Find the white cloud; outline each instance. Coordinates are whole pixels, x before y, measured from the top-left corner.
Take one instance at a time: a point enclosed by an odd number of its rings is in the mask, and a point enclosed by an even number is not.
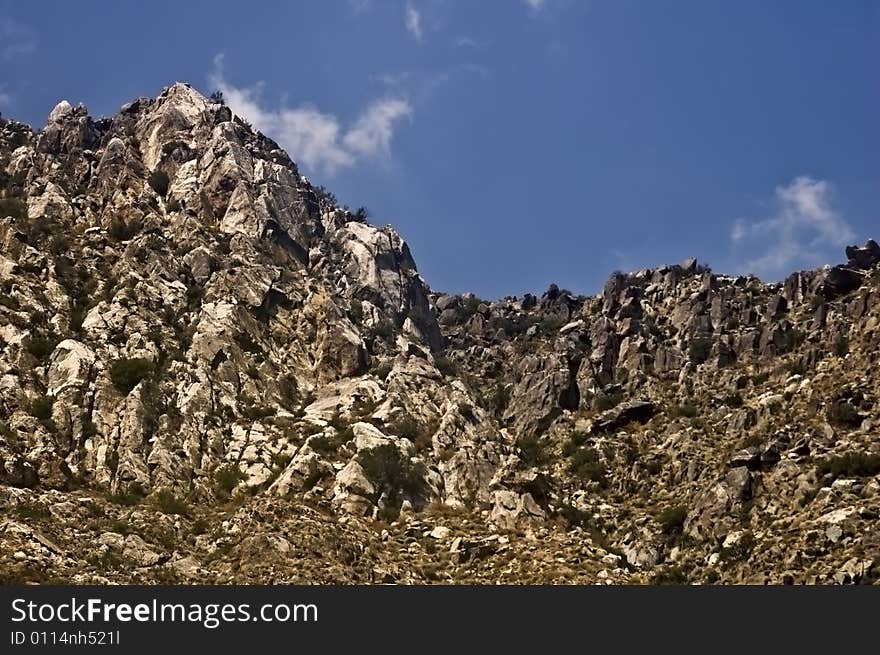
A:
[[[8,93],[1,89],[0,90],[0,108],[7,106],[12,103],[12,96]]]
[[[372,9],[372,4],[371,0],[348,0],[348,3],[352,11],[357,14],[363,13]]]
[[[321,171],[330,175],[342,168],[354,166],[363,158],[388,158],[395,126],[401,119],[412,117],[412,108],[405,99],[391,97],[381,98],[372,102],[347,130],[343,130],[339,120],[335,115],[322,112],[312,106],[306,105],[290,108],[268,109],[260,101],[261,84],[251,88],[236,87],[225,79],[222,72],[223,55],[215,57],[215,67],[208,79],[213,88],[221,90],[227,103],[234,113],[247,119],[255,128],[277,140],[296,162],[310,171]]]
[[[538,11],[542,9],[546,4],[548,0],[524,0],[527,5],[534,11]]]
[[[378,154],[388,156],[390,152],[390,146],[394,125],[399,119],[412,116],[412,109],[407,101],[397,98],[385,98],[374,101],[363,113],[343,138],[343,143],[352,153],[372,156]]]
[[[732,225],[731,238],[734,245],[740,248],[747,248],[760,253],[747,261],[743,267],[749,271],[765,275],[785,275],[794,264],[808,266],[820,263],[827,248],[844,246],[855,238],[854,231],[830,202],[831,188],[827,181],[814,179],[808,176],[801,176],[794,179],[789,185],[777,187],[774,194],[775,212],[770,217],[761,219],[739,219]]]
[[[404,21],[407,31],[411,33],[416,40],[420,42],[423,40],[423,35],[421,17],[420,12],[411,4],[407,3],[404,13]]]

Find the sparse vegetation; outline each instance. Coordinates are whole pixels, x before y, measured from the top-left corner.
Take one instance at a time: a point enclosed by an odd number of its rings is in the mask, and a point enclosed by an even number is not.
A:
[[[28,405],[28,413],[43,423],[52,419],[52,413],[54,400],[51,396],[45,395],[40,395],[31,399]]]
[[[437,368],[443,376],[454,376],[457,372],[457,367],[454,361],[446,355],[437,355],[435,358],[435,364]]]
[[[53,352],[59,341],[58,339],[52,336],[47,336],[33,335],[24,340],[24,346],[25,350],[41,362],[45,362]]]
[[[25,202],[19,198],[13,197],[7,198],[0,198],[0,217],[4,217],[9,216],[18,219],[24,219],[27,215],[27,206]]]
[[[219,496],[227,497],[238,485],[246,477],[237,464],[230,463],[219,466],[214,472],[213,477],[215,489]]]
[[[411,440],[412,441],[416,439],[420,432],[420,428],[419,423],[407,415],[402,415],[392,423],[388,425],[387,433]]]
[[[191,529],[192,534],[197,536],[200,535],[209,533],[210,526],[209,522],[203,517],[198,517],[193,523]]]
[[[490,300],[432,290],[391,228],[372,228],[367,209],[340,206],[331,192],[312,185],[273,139],[247,132],[218,89],[197,124],[152,138],[164,101],[137,101],[116,118],[88,120],[81,109],[41,133],[0,119],[0,387],[0,523],[8,519],[0,554],[0,581],[152,584],[156,581],[244,583],[645,584],[857,583],[880,578],[873,527],[878,513],[880,389],[876,385],[880,275],[876,244],[847,249],[851,262],[766,283],[739,275],[702,275],[695,261],[614,274],[599,294],[573,295],[558,288]],[[227,167],[183,194],[182,179],[210,164],[240,154],[254,166]],[[254,222],[236,227],[236,211],[256,202]],[[15,132],[26,133],[27,148],[10,155]],[[536,183],[533,195],[561,193]]]
[[[663,585],[680,586],[687,585],[689,581],[687,570],[683,567],[675,565],[664,565],[655,572],[652,579],[652,584],[657,585]]]
[[[683,526],[687,515],[687,508],[684,506],[673,506],[664,510],[658,515],[657,520],[661,527],[662,533],[668,536],[676,535],[681,532]]]
[[[696,364],[701,364],[707,361],[710,356],[712,348],[712,339],[703,337],[692,339],[688,348],[688,354],[691,361]]]
[[[245,398],[240,404],[239,409],[242,418],[254,422],[261,421],[276,414],[276,410],[272,407],[268,405],[263,405],[256,402],[252,399]]]
[[[421,465],[416,465],[396,447],[389,442],[376,447],[359,451],[357,458],[367,476],[377,488],[377,496],[387,494],[393,506],[398,506],[405,496],[416,498],[424,494],[424,472]]]
[[[598,411],[606,411],[613,408],[619,404],[623,398],[623,394],[619,392],[608,393],[600,392],[594,398],[593,404],[595,409]]]
[[[698,411],[696,407],[688,403],[671,405],[668,410],[668,415],[672,418],[684,417],[687,418],[693,418],[698,415]]]
[[[830,424],[840,427],[851,428],[856,428],[861,425],[863,418],[855,407],[848,402],[844,401],[835,401],[829,407],[826,414],[827,419]]]
[[[107,572],[117,570],[127,566],[125,558],[121,554],[109,549],[102,552],[96,552],[88,554],[85,559],[89,565],[102,572]]]
[[[582,480],[597,483],[600,488],[605,488],[608,484],[606,466],[602,463],[600,452],[590,447],[582,447],[573,453],[569,466],[569,472]]]
[[[498,416],[501,416],[505,411],[509,405],[511,398],[511,393],[509,387],[502,383],[498,383],[495,388],[490,398],[489,408]]]
[[[750,556],[756,545],[756,540],[751,531],[746,531],[735,544],[721,549],[720,554],[722,561],[729,563],[745,560]]]
[[[564,456],[569,457],[575,454],[575,452],[586,444],[590,436],[586,432],[580,431],[576,431],[571,434],[569,438],[563,446],[562,452]]]
[[[548,336],[556,333],[562,327],[566,324],[566,320],[560,316],[551,315],[543,318],[537,323],[538,332],[542,335]]]
[[[35,501],[23,501],[14,506],[13,513],[18,519],[39,521],[51,518],[51,512],[45,504]]]
[[[199,307],[204,296],[204,289],[197,284],[192,284],[187,289],[186,295],[187,307],[193,309]]]
[[[150,186],[160,197],[164,198],[167,194],[170,182],[168,174],[161,170],[156,170],[151,173],[148,180]]]
[[[880,473],[880,454],[857,452],[848,452],[841,455],[831,456],[817,463],[817,469],[820,475],[831,475],[835,478],[840,477],[870,477]]]
[[[313,436],[308,442],[310,447],[317,452],[329,455],[336,453],[340,447],[353,439],[354,435],[352,428],[349,426],[338,430],[330,437],[326,433]]]
[[[723,401],[725,405],[731,408],[738,408],[743,406],[744,402],[743,398],[741,394],[737,392],[737,393],[728,394],[728,395],[724,397]]]
[[[516,445],[520,452],[521,458],[526,465],[531,466],[541,466],[549,462],[549,457],[546,451],[545,445],[539,436],[522,436],[516,441]]]
[[[182,499],[177,496],[172,492],[168,490],[160,490],[154,496],[154,501],[157,508],[164,514],[188,516],[191,511],[189,505]]]
[[[391,321],[384,317],[375,324],[372,329],[372,333],[374,337],[390,343],[394,336],[394,326]]]
[[[116,504],[124,506],[133,506],[138,504],[142,501],[146,494],[141,484],[137,482],[131,482],[122,489],[120,489],[109,497],[110,501]]]
[[[109,236],[115,240],[120,241],[127,241],[133,238],[142,229],[142,225],[138,221],[127,222],[123,219],[115,218],[111,220],[108,232]]]
[[[392,365],[388,362],[384,362],[376,367],[373,372],[376,377],[382,380],[386,380],[392,369]]]
[[[470,295],[462,298],[459,308],[459,320],[464,323],[478,312],[480,306],[489,303],[476,296]]]
[[[312,189],[317,197],[319,202],[319,204],[334,207],[338,206],[338,199],[332,192],[322,185],[314,185]]]
[[[154,370],[154,365],[150,360],[143,358],[121,358],[112,361],[110,367],[109,372],[111,380],[116,389],[122,394],[127,395],[142,381],[152,375]]]

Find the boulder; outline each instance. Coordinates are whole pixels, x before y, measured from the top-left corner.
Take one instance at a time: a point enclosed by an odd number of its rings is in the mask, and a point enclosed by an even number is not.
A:
[[[880,263],[880,245],[871,238],[862,247],[854,246],[846,246],[846,255],[849,260],[849,266],[865,270],[870,269]]]
[[[602,413],[596,418],[591,427],[591,433],[611,432],[634,422],[639,423],[644,423],[651,419],[656,413],[656,406],[652,401],[642,400],[634,400],[622,403],[613,408]]]
[[[744,465],[730,470],[727,474],[699,496],[688,513],[684,525],[685,533],[695,538],[721,537],[727,534],[736,522],[734,514],[743,502],[751,498],[753,490],[752,474]]]

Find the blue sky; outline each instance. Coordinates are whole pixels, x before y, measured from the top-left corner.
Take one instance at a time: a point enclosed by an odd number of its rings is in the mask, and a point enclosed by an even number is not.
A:
[[[327,0],[320,2],[18,2],[0,1],[0,112],[40,127],[58,99],[86,103],[93,115],[109,115],[134,96],[153,95],[173,80],[187,81],[206,92],[222,86],[233,108],[287,148],[308,178],[329,188],[347,205],[369,207],[373,222],[394,224],[409,242],[423,274],[435,290],[474,291],[487,297],[542,291],[551,281],[584,294],[596,292],[613,269],[630,270],[699,256],[720,272],[752,272],[774,280],[792,270],[841,261],[844,244],[880,236],[880,1],[502,0],[488,2],[441,0]]]

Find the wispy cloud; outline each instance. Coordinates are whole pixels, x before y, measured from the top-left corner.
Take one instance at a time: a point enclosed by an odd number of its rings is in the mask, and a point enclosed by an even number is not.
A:
[[[780,186],[775,189],[774,198],[775,211],[770,217],[758,219],[739,219],[734,222],[731,231],[731,240],[736,248],[759,254],[750,256],[744,265],[745,270],[766,276],[781,276],[788,272],[793,265],[811,266],[821,263],[829,247],[839,248],[856,238],[853,230],[831,203],[831,186],[827,181],[805,176],[799,176],[786,186]]]
[[[352,154],[370,156],[381,155],[390,156],[390,145],[393,134],[393,127],[400,118],[412,116],[412,109],[408,102],[399,98],[384,98],[375,101],[365,110],[345,135],[343,139],[343,144]]]
[[[490,69],[482,65],[474,63],[465,63],[463,66],[463,70],[469,73],[477,76],[485,80],[491,77],[491,73]]]
[[[420,12],[411,4],[407,2],[404,12],[404,22],[407,30],[417,41],[421,42],[423,38],[422,21]]]
[[[348,0],[348,4],[352,11],[357,14],[362,13],[368,11],[372,8],[372,0]]]
[[[547,5],[547,0],[523,0],[533,11],[538,11]]]
[[[254,127],[275,139],[288,151],[292,158],[311,172],[318,171],[331,175],[342,168],[354,166],[365,158],[389,158],[394,129],[401,119],[412,117],[412,109],[407,100],[396,97],[379,98],[370,103],[349,128],[344,131],[338,118],[308,105],[289,108],[269,109],[260,100],[261,83],[249,88],[236,86],[227,81],[223,74],[223,56],[218,54],[214,62],[214,69],[209,77],[210,84],[221,91],[232,111],[250,121]]]
[[[18,22],[8,18],[0,17],[0,57],[7,60],[19,55],[29,54],[35,50],[37,43],[35,34],[30,28]]]
[[[412,106],[418,106],[430,103],[439,91],[453,79],[453,72],[441,70],[437,71],[415,70],[407,70],[391,73],[385,73],[371,76],[371,79],[385,87],[384,95],[392,97],[402,97],[407,99]]]

